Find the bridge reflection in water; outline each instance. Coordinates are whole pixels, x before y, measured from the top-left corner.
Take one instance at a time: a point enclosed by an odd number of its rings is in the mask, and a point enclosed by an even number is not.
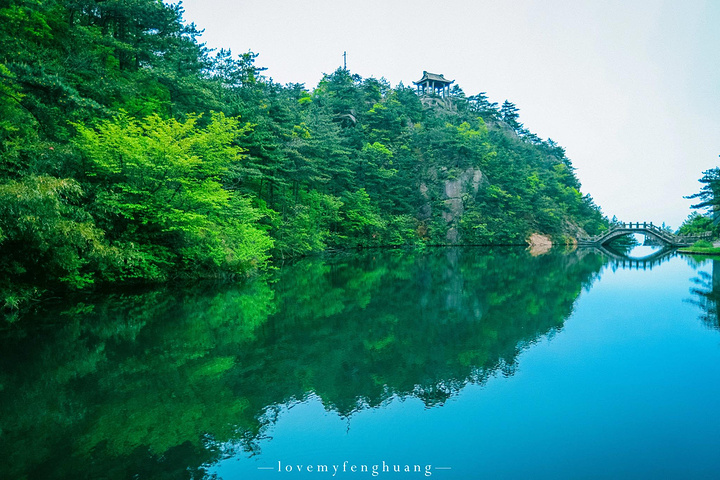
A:
[[[671,247],[664,247],[649,254],[641,257],[635,257],[618,251],[609,246],[601,245],[597,246],[591,246],[586,248],[599,252],[611,260],[611,266],[625,269],[638,270],[648,270],[660,265],[668,261],[676,255],[677,248]]]
[[[613,225],[606,231],[593,237],[583,238],[578,239],[578,247],[585,247],[600,252],[611,260],[613,266],[631,269],[651,269],[667,261],[674,256],[678,247],[689,246],[700,240],[707,239],[711,236],[710,231],[700,235],[677,235],[663,228],[647,222],[621,223]],[[646,239],[653,239],[654,243],[662,245],[662,248],[642,257],[634,257],[613,248],[612,243],[619,238],[637,234],[644,235]]]

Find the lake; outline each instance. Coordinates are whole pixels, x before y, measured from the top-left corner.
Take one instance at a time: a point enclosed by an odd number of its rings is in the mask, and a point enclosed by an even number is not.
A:
[[[720,332],[717,305],[720,300],[720,262],[669,254],[639,262],[607,257],[590,250],[532,255],[522,248],[442,248],[420,251],[376,250],[304,259],[238,285],[211,283],[88,295],[56,300],[29,317],[0,329],[0,479],[157,479],[200,478],[291,480],[296,478],[515,479],[720,478]],[[634,257],[652,255],[650,251],[633,251]]]

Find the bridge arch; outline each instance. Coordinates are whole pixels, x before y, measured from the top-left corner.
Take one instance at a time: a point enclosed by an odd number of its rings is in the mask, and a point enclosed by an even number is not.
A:
[[[650,228],[619,228],[607,232],[607,234],[598,242],[602,245],[606,245],[616,239],[631,234],[642,234],[651,236],[665,245],[672,245],[672,241],[665,236],[657,233],[657,232]]]
[[[711,234],[709,231],[702,235],[692,236],[679,236],[665,230],[651,223],[643,222],[638,222],[634,223],[622,223],[614,225],[607,231],[594,237],[578,240],[578,245],[599,246],[603,246],[620,237],[631,234],[642,234],[653,237],[663,244],[671,247],[688,246],[699,240],[709,238]]]

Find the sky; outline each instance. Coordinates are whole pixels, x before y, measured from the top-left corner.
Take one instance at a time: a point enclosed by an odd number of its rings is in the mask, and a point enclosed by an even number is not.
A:
[[[645,221],[677,228],[690,213],[691,201],[682,197],[698,192],[703,171],[720,165],[720,0],[450,0],[440,1],[418,0],[184,0],[185,19],[204,31],[200,40],[212,48],[230,48],[235,55],[250,51],[259,54],[255,65],[267,68],[265,75],[280,83],[303,83],[311,91],[323,76],[342,66],[346,50],[348,70],[364,77],[386,78],[393,86],[419,80],[425,70],[453,79],[468,96],[486,91],[491,101],[501,103],[507,99],[519,107],[520,119],[527,129],[564,147],[584,188],[607,215],[626,222]]]

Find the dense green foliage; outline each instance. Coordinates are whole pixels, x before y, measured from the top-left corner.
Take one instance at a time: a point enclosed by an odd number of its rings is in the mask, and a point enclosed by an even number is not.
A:
[[[720,167],[717,167],[704,171],[703,176],[698,181],[703,184],[700,192],[685,197],[689,199],[700,199],[699,203],[692,205],[691,208],[696,209],[706,209],[711,212],[715,210],[720,204]]]
[[[5,308],[15,308],[30,287],[80,288],[97,283],[127,281],[163,281],[171,278],[243,274],[264,265],[271,256],[288,257],[335,248],[420,244],[522,244],[533,231],[561,240],[583,233],[596,234],[607,224],[589,195],[583,195],[565,151],[551,140],[543,141],[521,126],[517,106],[506,100],[500,109],[482,93],[468,98],[456,85],[449,100],[419,97],[412,89],[372,78],[364,79],[341,68],[327,76],[312,90],[296,84],[282,86],[262,77],[252,52],[235,57],[229,51],[209,52],[197,40],[198,30],[182,21],[182,8],[154,0],[10,0],[0,3],[0,268]]]
[[[216,113],[205,128],[197,127],[197,117],[189,116],[183,122],[152,115],[140,121],[121,115],[101,123],[94,129],[78,126],[77,147],[83,158],[94,201],[88,208],[115,244],[128,245],[123,251],[138,252],[136,263],[126,258],[119,278],[154,278],[163,274],[156,267],[163,264],[177,265],[198,271],[219,269],[239,273],[263,261],[272,242],[263,231],[254,226],[261,216],[242,195],[223,187],[223,179],[238,160],[238,150],[231,145],[234,138],[242,133],[237,121]]]
[[[697,234],[707,232],[712,232],[715,236],[720,232],[717,222],[718,217],[717,212],[720,207],[720,167],[716,167],[705,171],[699,181],[703,185],[700,192],[684,197],[688,199],[699,199],[698,203],[692,205],[691,208],[699,210],[704,210],[705,215],[695,212],[688,217],[681,226],[678,231],[679,234]]]
[[[682,248],[677,251],[684,253],[695,255],[704,256],[711,256],[720,255],[720,248],[713,246],[713,243],[707,240],[699,240],[689,247]]]
[[[695,235],[710,232],[717,233],[717,227],[714,223],[712,217],[706,216],[695,212],[688,216],[688,217],[679,228],[677,232],[680,235]]]
[[[244,286],[211,284],[102,295],[48,306],[25,323],[0,330],[0,407],[3,417],[0,451],[7,452],[0,466],[0,478],[151,479],[205,478],[202,471],[234,447],[254,451],[281,409],[317,394],[328,411],[347,417],[359,410],[384,405],[392,398],[420,398],[428,408],[444,403],[468,384],[481,384],[495,373],[514,374],[521,351],[545,335],[550,336],[562,329],[579,294],[595,281],[607,259],[592,252],[564,255],[557,251],[534,258],[522,248],[497,250],[449,248],[410,252],[393,250],[309,258],[250,281]]]

